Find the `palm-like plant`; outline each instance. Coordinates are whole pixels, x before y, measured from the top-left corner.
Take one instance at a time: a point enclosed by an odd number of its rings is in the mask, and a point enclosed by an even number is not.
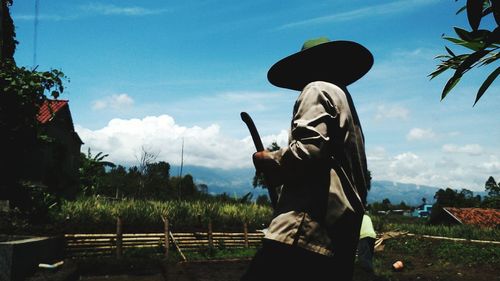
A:
[[[93,156],[89,147],[87,154],[81,153],[81,164],[79,170],[80,176],[80,180],[84,194],[87,195],[92,195],[96,194],[103,176],[104,176],[106,167],[115,167],[114,163],[107,161],[103,160],[110,155],[100,152]]]
[[[453,75],[447,82],[443,89],[441,100],[445,98],[450,91],[456,86],[464,74],[475,67],[479,67],[491,64],[497,61],[500,57],[499,49],[500,47],[500,0],[467,0],[467,4],[456,12],[458,14],[466,10],[471,32],[455,26],[454,30],[458,38],[444,36],[443,38],[457,45],[462,46],[470,50],[472,52],[457,55],[449,48],[445,47],[447,54],[435,57],[441,61],[434,72],[429,75],[431,79],[452,68],[455,71]],[[475,105],[493,82],[500,74],[500,67],[498,67],[490,73],[478,90],[474,104]],[[479,29],[482,18],[493,16],[497,26],[492,31],[484,29]]]

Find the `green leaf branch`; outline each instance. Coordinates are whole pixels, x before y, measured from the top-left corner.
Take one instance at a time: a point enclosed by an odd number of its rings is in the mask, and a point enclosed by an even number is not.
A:
[[[497,62],[500,57],[499,49],[500,47],[500,29],[498,26],[500,22],[500,0],[467,0],[466,5],[458,10],[457,14],[466,11],[468,20],[471,30],[469,31],[459,27],[453,27],[457,37],[442,36],[444,39],[456,45],[468,49],[470,53],[465,53],[457,55],[449,48],[445,45],[446,54],[434,57],[440,61],[435,71],[428,75],[431,80],[449,70],[455,71],[452,76],[445,85],[441,94],[442,101],[460,81],[464,74],[475,68],[485,66]],[[500,71],[497,67],[483,82],[476,95],[475,105],[498,76]],[[479,29],[482,19],[487,16],[494,16],[497,27],[492,30]]]

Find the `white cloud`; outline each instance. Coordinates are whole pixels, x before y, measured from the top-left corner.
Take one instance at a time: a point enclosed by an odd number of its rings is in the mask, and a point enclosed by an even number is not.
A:
[[[83,151],[90,147],[95,152],[104,152],[109,154],[109,160],[119,164],[137,164],[137,157],[140,153],[142,147],[146,147],[152,151],[159,152],[158,161],[162,160],[174,164],[180,164],[182,140],[184,139],[184,164],[226,169],[252,166],[251,157],[254,151],[253,144],[250,136],[240,140],[229,138],[221,134],[219,126],[215,124],[202,128],[197,126],[186,127],[176,124],[173,118],[167,115],[145,117],[141,119],[113,119],[103,128],[96,130],[91,130],[77,125],[76,130],[84,143]],[[279,133],[278,140],[279,140],[283,133]],[[272,138],[273,137],[264,137],[263,139]]]
[[[47,14],[41,14],[39,15],[38,16],[38,20],[41,21],[60,21],[73,20],[78,18],[78,16],[74,15],[67,15]],[[34,15],[20,14],[15,14],[11,17],[13,17],[14,21],[32,21],[36,20]]]
[[[134,100],[129,96],[127,94],[123,93],[124,94],[116,94],[111,96],[105,97],[101,99],[93,101],[92,105],[92,109],[95,110],[101,110],[110,108],[116,110],[117,110],[130,107],[134,104]]]
[[[103,100],[97,100],[93,102],[92,107],[93,110],[98,110],[105,109],[107,106],[107,102]]]
[[[262,141],[265,147],[267,148],[271,143],[276,142],[280,147],[284,147],[288,145],[289,131],[285,130],[281,130],[281,132],[280,133],[276,135],[272,135],[264,136],[262,139]]]
[[[118,6],[111,4],[93,3],[89,3],[91,4],[84,5],[80,7],[82,10],[93,13],[101,15],[116,15],[133,16],[137,16],[154,15],[164,13],[167,9],[151,9],[135,6],[127,6],[129,7],[122,6]]]
[[[427,140],[436,138],[436,133],[433,132],[432,129],[412,128],[408,134],[407,135],[407,140],[411,141],[420,140]]]
[[[405,152],[394,157],[392,161],[389,165],[389,168],[395,170],[399,174],[411,175],[415,175],[418,173],[418,169],[423,167],[424,162],[422,160],[419,156],[411,152]]]
[[[276,30],[288,29],[291,28],[309,26],[329,23],[350,21],[362,18],[375,17],[379,17],[385,15],[394,14],[408,11],[438,2],[438,0],[406,0],[402,1],[395,1],[388,3],[378,5],[374,5],[350,11],[328,15],[309,19],[285,24],[277,28]]]
[[[411,183],[422,185],[436,186],[441,188],[447,186],[458,188],[469,179],[459,178],[455,177],[453,172],[448,170],[442,171],[444,170],[435,167],[433,160],[428,157],[423,157],[412,152],[406,152],[397,155],[389,159],[386,167],[381,167],[384,171],[384,176],[388,179],[398,182]],[[457,169],[462,169],[462,166],[454,168]],[[447,167],[446,165],[439,168]],[[462,175],[466,175],[463,172]]]
[[[405,120],[408,119],[409,114],[409,110],[406,108],[402,106],[396,105],[379,105],[377,108],[377,113],[376,111],[375,118],[376,120],[393,119],[401,119]]]
[[[113,103],[117,105],[119,107],[125,106],[129,106],[133,104],[134,103],[133,99],[126,94],[121,94],[117,95],[113,95],[111,98]]]
[[[382,161],[385,159],[386,155],[386,150],[384,147],[378,146],[373,149],[367,150],[366,155],[367,153],[367,160],[371,162]]]
[[[111,15],[130,16],[140,16],[157,15],[162,14],[168,11],[168,9],[152,9],[136,6],[118,6],[111,4],[92,3],[80,6],[78,11],[74,11],[61,14],[42,14],[38,15],[38,21],[59,21],[76,20],[91,15],[98,15],[107,16]],[[31,21],[35,20],[35,16],[30,14],[14,14],[12,18],[16,21]]]
[[[469,144],[462,146],[460,146],[452,144],[444,144],[442,148],[443,151],[449,153],[460,153],[477,156],[477,155],[481,155],[483,153],[483,149],[480,145],[476,144]]]
[[[500,160],[495,156],[490,156],[490,159],[486,162],[479,164],[478,167],[479,169],[484,171],[485,173],[489,173],[491,177],[491,175],[500,175]]]
[[[484,183],[489,176],[496,176],[500,177],[500,156],[496,154],[491,155],[489,159],[475,158],[467,158],[463,153],[449,154],[439,154],[434,151],[419,152],[419,153],[409,151],[395,155],[391,155],[381,148],[369,149],[367,154],[368,166],[372,174],[374,180],[385,180],[431,186],[442,188],[450,187],[456,189],[466,188],[470,190],[479,191],[484,190]]]
[[[170,115],[148,116],[141,119],[113,119],[104,127],[96,130],[92,130],[76,125],[76,130],[84,142],[83,151],[90,147],[94,153],[103,152],[110,155],[107,159],[117,164],[128,165],[136,165],[143,146],[150,151],[159,153],[157,161],[165,161],[173,165],[179,165],[181,158],[181,146],[184,139],[184,164],[228,169],[253,167],[251,156],[255,150],[251,137],[246,134],[244,138],[239,139],[226,136],[218,124],[213,124],[202,127],[198,126],[187,127],[176,123]],[[368,167],[372,172],[374,180],[387,180],[440,187],[465,188],[473,190],[483,190],[485,180],[490,176],[500,175],[500,165],[499,156],[495,154],[485,161],[475,158],[465,162],[462,153],[452,154],[448,153],[441,156],[434,153],[409,151],[392,155],[383,147],[367,148]],[[274,140],[282,147],[286,146],[288,139],[288,130],[282,130],[276,134],[262,135],[262,141],[267,148]],[[462,148],[462,151],[475,151]]]

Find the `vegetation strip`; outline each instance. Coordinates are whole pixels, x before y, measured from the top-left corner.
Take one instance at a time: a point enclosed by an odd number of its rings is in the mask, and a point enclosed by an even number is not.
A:
[[[424,235],[420,234],[406,233],[405,235],[411,236],[428,238],[433,239],[443,240],[458,241],[469,242],[478,243],[491,244],[495,244],[500,245],[500,241],[482,240],[468,239],[462,238],[444,237],[440,236]]]

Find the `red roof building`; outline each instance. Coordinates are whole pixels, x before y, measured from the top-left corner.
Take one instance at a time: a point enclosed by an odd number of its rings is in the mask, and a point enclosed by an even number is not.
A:
[[[44,124],[48,122],[53,119],[55,115],[59,110],[68,105],[68,100],[45,100],[41,107],[40,108],[37,116],[37,120],[42,124]]]
[[[443,210],[451,219],[461,224],[475,225],[485,227],[496,227],[500,225],[500,210],[496,209],[472,208],[464,208],[444,207]]]
[[[82,141],[79,136],[75,131],[71,114],[68,100],[45,100],[39,109],[37,116],[39,122],[41,135],[45,137],[45,141],[39,143],[38,145],[31,147],[29,152],[30,158],[26,163],[26,173],[30,173],[26,177],[33,182],[37,182],[51,187],[52,190],[59,190],[59,193],[70,198],[75,194],[78,183],[78,172]]]

